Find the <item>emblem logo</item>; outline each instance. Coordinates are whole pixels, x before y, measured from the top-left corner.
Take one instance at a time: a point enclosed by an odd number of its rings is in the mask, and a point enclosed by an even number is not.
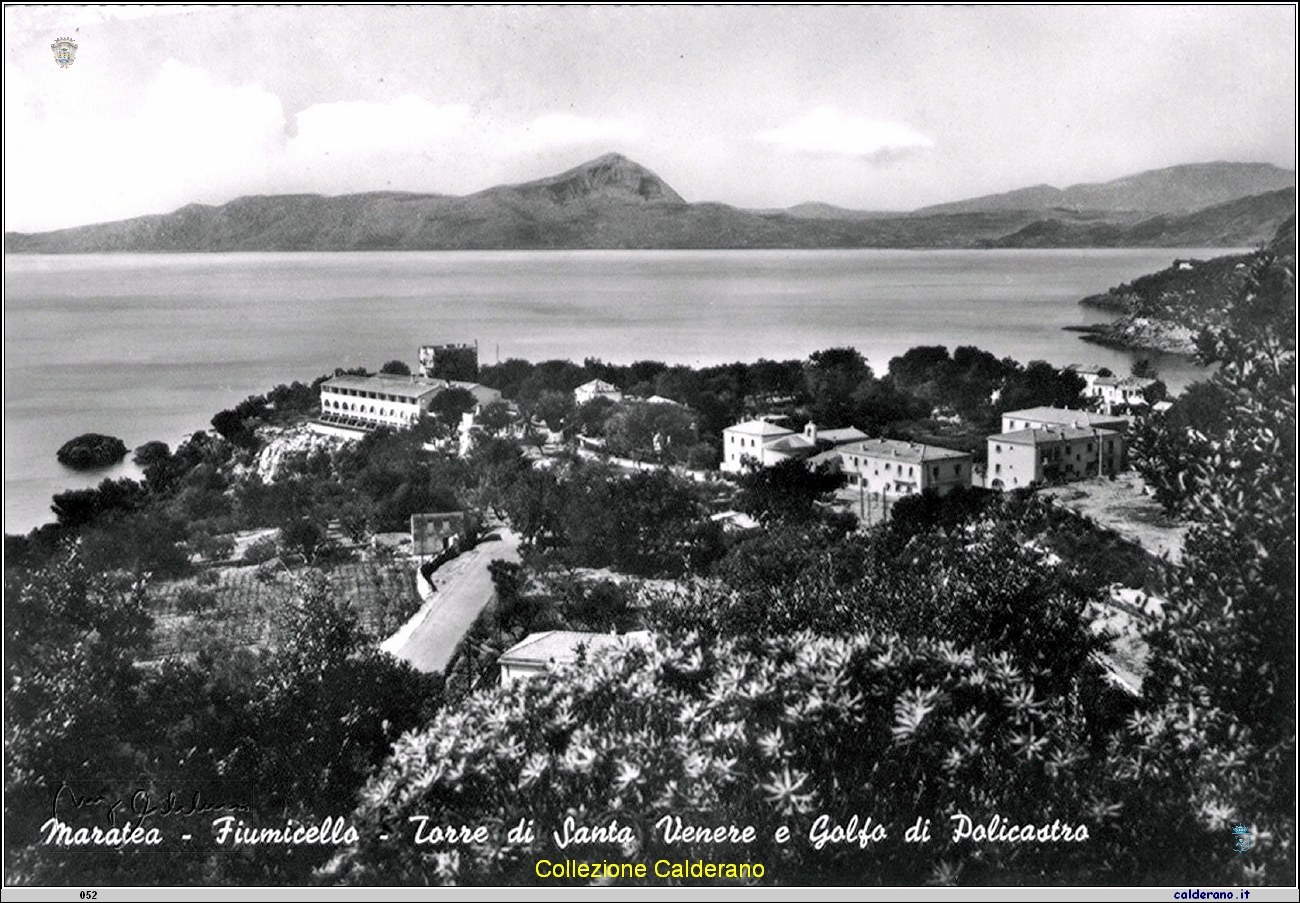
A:
[[[60,37],[50,46],[54,53],[56,64],[62,68],[67,68],[74,62],[76,50],[78,49],[78,45],[70,38],[66,37]]]
[[[1235,851],[1243,853],[1250,849],[1251,843],[1251,836],[1248,827],[1243,825],[1237,825],[1233,827],[1232,832],[1236,840],[1234,847]]]

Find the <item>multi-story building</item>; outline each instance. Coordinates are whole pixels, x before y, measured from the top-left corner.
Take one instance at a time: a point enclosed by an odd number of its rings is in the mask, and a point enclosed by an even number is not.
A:
[[[821,448],[840,446],[866,438],[866,434],[853,427],[820,431],[815,424],[809,423],[801,434],[762,418],[741,423],[723,430],[723,459],[719,469],[725,472],[738,473],[744,470],[747,460],[752,460],[764,468],[792,458],[804,459],[813,456]]]
[[[1003,413],[1001,427],[1003,433],[1029,429],[1092,428],[1110,429],[1125,433],[1130,425],[1130,419],[1121,415],[1109,415],[1080,410],[1041,406],[1032,408]]]
[[[1087,394],[1098,399],[1107,409],[1116,405],[1148,405],[1147,392],[1157,383],[1155,379],[1131,376],[1119,377],[1100,377],[1094,381]]]
[[[312,426],[319,432],[345,435],[373,430],[378,427],[402,429],[415,425],[423,414],[428,412],[430,402],[444,391],[455,388],[468,390],[479,406],[501,399],[500,391],[476,383],[410,376],[382,374],[376,376],[336,376],[321,384],[321,416]]]
[[[860,485],[866,492],[889,496],[917,494],[929,490],[945,495],[958,486],[967,488],[971,486],[972,456],[968,453],[935,446],[890,439],[872,439],[851,443],[839,449],[841,471],[847,475],[850,485]]]
[[[1061,480],[1077,479],[1117,473],[1127,466],[1124,437],[1118,430],[1095,427],[1064,426],[1056,428],[1025,428],[990,436],[987,441],[988,459],[985,484],[991,489],[1009,489],[1024,488]]]
[[[419,355],[420,372],[423,377],[460,381],[472,381],[478,378],[478,349],[476,344],[449,344],[420,346]]]

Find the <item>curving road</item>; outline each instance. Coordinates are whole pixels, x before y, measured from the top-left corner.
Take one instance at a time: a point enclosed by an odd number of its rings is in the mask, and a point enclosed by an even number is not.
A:
[[[494,531],[495,538],[486,539],[474,548],[440,567],[431,577],[437,589],[433,596],[408,623],[382,646],[423,672],[443,673],[456,648],[479,614],[493,598],[494,588],[487,566],[495,559],[518,561],[519,536],[503,527]]]

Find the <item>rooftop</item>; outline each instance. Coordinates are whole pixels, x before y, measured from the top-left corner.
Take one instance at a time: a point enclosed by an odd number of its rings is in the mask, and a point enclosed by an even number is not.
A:
[[[801,434],[788,433],[788,434],[764,441],[764,449],[775,451],[803,451],[815,448],[816,444]]]
[[[1104,438],[1118,436],[1118,431],[1094,427],[1090,428],[1064,426],[1052,429],[1027,429],[997,434],[989,437],[989,441],[998,440],[1012,444],[1032,445],[1088,438]]]
[[[868,434],[854,427],[836,429],[818,429],[816,434],[819,441],[824,440],[837,444],[841,444],[868,439]]]
[[[367,377],[351,375],[332,377],[322,384],[322,388],[337,389],[350,389],[355,391],[383,393],[416,400],[453,388],[460,388],[469,391],[479,387],[479,383],[390,374],[381,374]]]
[[[765,420],[758,419],[740,423],[727,428],[724,432],[731,432],[740,433],[744,435],[760,437],[777,437],[793,435],[794,431]]]
[[[1004,412],[1003,418],[1067,425],[1105,426],[1113,424],[1128,425],[1128,418],[1118,415],[1102,415],[1090,411],[1039,406],[1033,408]]]
[[[1132,376],[1112,376],[1110,377],[1101,377],[1096,380],[1095,385],[1100,386],[1130,387],[1140,389],[1148,388],[1156,383],[1156,379]]]
[[[531,634],[502,654],[499,661],[508,664],[567,664],[577,660],[579,647],[585,647],[588,654],[617,645],[621,642],[640,644],[647,642],[650,636],[647,631],[636,631],[623,635],[575,631],[555,630]]]
[[[969,453],[935,446],[890,439],[872,439],[847,445],[840,449],[841,453],[860,455],[864,457],[905,461],[911,463],[917,463],[928,461],[970,457]]]

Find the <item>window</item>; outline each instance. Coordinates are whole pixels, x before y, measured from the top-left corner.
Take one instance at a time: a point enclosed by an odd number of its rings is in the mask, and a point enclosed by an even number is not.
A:
[[[995,473],[997,474],[1001,474],[1002,470],[1002,465],[999,463],[995,465]]]
[[[954,476],[961,476],[961,467],[960,463],[954,465]]]
[[[940,474],[940,469],[937,465],[932,468],[932,474],[935,479],[939,478]]]
[[[1002,447],[1000,444],[996,444],[995,447],[996,453],[1001,453],[1002,451]]]

